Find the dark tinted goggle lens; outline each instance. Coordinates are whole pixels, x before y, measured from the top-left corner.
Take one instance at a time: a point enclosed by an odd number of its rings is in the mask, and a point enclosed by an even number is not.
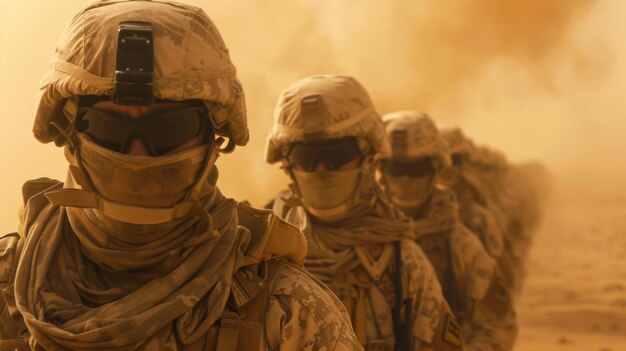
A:
[[[307,172],[314,172],[319,163],[323,162],[329,170],[338,170],[347,163],[363,156],[363,155],[355,139],[351,138],[347,139],[342,139],[321,144],[311,144],[297,143],[292,146],[287,157],[290,163]]]
[[[132,138],[137,137],[143,140],[148,149],[154,156],[163,155],[197,136],[207,128],[207,111],[203,108],[194,106],[161,110],[139,118],[130,118],[122,114],[91,107],[80,107],[76,129],[88,135],[98,144],[114,151],[123,152]]]
[[[410,162],[402,162],[390,160],[386,160],[381,163],[382,172],[391,176],[398,177],[407,175],[413,177],[420,177],[431,176],[435,174],[435,170],[433,165],[430,159],[426,158]]]

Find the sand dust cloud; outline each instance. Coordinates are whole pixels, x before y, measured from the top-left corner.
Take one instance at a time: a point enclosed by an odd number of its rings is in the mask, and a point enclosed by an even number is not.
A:
[[[465,0],[449,1],[427,0],[266,1],[234,0],[226,2],[196,0],[187,2],[202,7],[215,22],[228,45],[247,94],[251,144],[219,159],[221,186],[226,194],[260,206],[288,182],[279,169],[263,162],[265,137],[271,127],[273,106],[280,91],[296,79],[319,73],[338,73],[356,76],[367,87],[380,113],[411,109],[426,111],[441,124],[462,126],[477,142],[486,143],[504,151],[512,161],[541,160],[552,170],[557,185],[556,216],[549,216],[538,238],[551,237],[554,246],[544,247],[531,256],[530,272],[540,269],[560,243],[550,236],[555,227],[567,242],[572,224],[568,219],[593,214],[584,207],[563,207],[563,203],[598,201],[623,214],[626,207],[626,188],[622,183],[626,170],[623,153],[626,148],[626,103],[623,96],[626,79],[625,2],[618,0]],[[0,231],[13,231],[23,180],[44,176],[64,179],[66,165],[60,149],[36,143],[31,132],[35,93],[40,78],[46,70],[58,36],[77,11],[89,2],[74,0],[59,2],[33,0],[26,2],[0,1],[0,98],[2,117],[0,128],[0,160],[3,164],[0,211]],[[592,219],[581,227],[593,227],[609,236],[619,227],[603,227]],[[537,297],[544,292],[536,279],[530,289]],[[558,347],[576,346],[566,334]],[[562,334],[545,334],[557,343]],[[519,350],[531,350],[534,344],[527,342]],[[533,296],[525,297],[524,303],[536,303]],[[571,258],[562,259],[564,269]],[[521,334],[529,340],[537,335]],[[584,236],[585,232],[578,231],[572,235]]]

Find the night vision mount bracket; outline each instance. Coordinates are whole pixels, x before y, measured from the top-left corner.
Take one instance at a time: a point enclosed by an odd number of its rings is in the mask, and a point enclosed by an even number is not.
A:
[[[153,27],[149,22],[132,21],[120,23],[118,29],[114,84],[114,89],[112,95],[112,101],[117,104],[126,105],[150,105],[154,100],[153,90],[154,66],[153,35]]]

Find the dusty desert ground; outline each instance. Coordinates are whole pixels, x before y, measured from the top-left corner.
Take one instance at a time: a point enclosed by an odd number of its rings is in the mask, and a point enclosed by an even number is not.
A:
[[[601,190],[580,182],[569,182],[562,178],[556,185],[542,225],[536,234],[527,264],[528,274],[522,294],[518,301],[518,310],[520,329],[516,351],[550,351],[554,350],[585,351],[617,351],[626,350],[626,191],[616,186]]]

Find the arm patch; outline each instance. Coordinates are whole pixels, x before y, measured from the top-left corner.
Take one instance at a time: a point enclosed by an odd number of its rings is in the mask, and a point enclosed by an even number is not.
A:
[[[445,305],[436,335],[431,344],[432,349],[439,351],[456,351],[463,350],[463,329],[461,325],[454,316],[448,309]]]

